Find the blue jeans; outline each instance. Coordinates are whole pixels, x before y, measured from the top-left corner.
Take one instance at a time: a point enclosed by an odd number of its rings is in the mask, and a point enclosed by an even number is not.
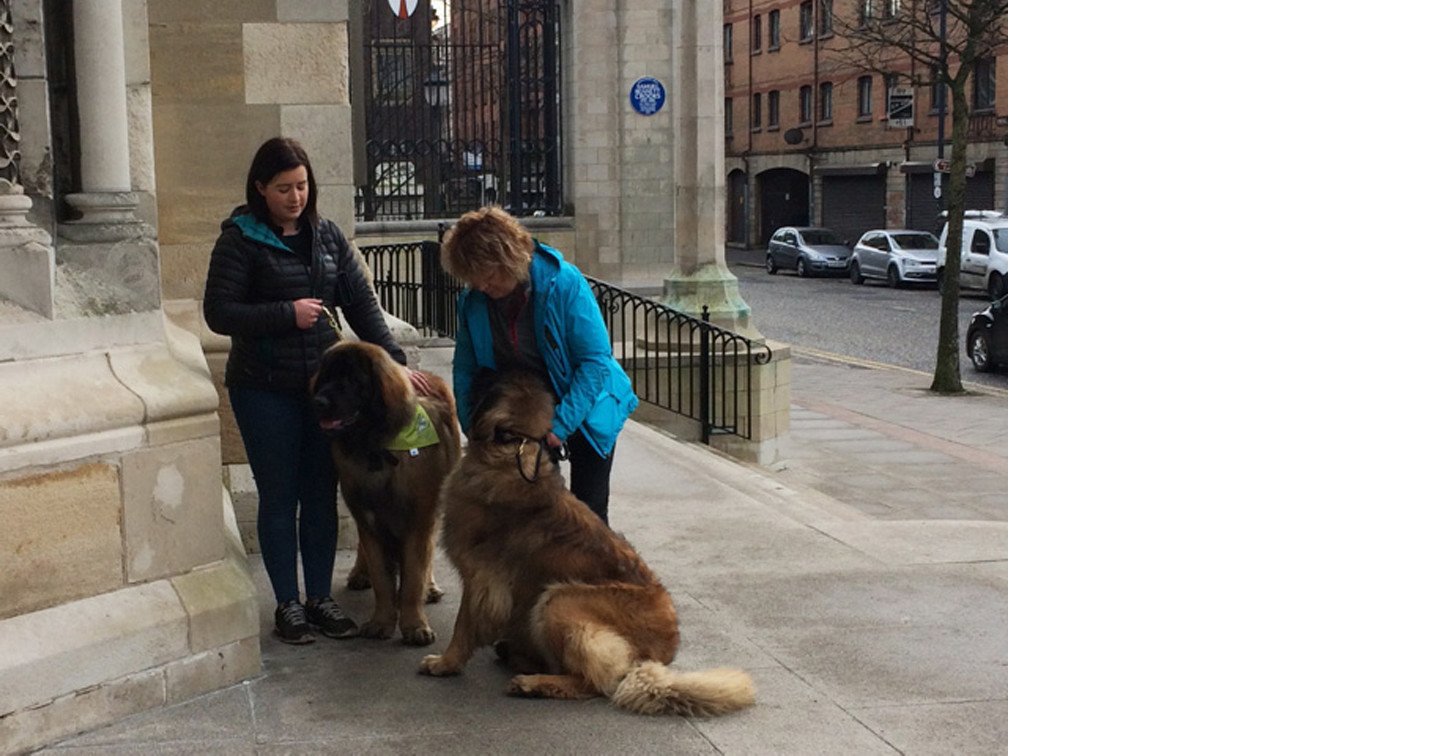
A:
[[[308,393],[241,388],[229,388],[230,401],[256,483],[258,495],[257,531],[262,558],[278,604],[298,599],[296,546],[303,566],[306,598],[319,599],[330,595],[338,531],[337,479],[328,441],[315,418]]]

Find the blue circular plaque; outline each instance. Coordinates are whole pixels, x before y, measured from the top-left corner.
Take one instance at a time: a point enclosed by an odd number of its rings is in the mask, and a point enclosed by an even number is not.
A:
[[[642,115],[653,115],[663,107],[666,97],[665,88],[659,80],[648,76],[637,79],[632,86],[630,92],[630,99],[632,106],[636,112]]]

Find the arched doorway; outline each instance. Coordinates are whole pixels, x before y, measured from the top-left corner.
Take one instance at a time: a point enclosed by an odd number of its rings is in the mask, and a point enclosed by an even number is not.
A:
[[[745,171],[737,169],[730,172],[727,178],[727,205],[726,242],[742,245],[747,245],[746,233],[747,205],[746,198],[747,192]]]
[[[777,227],[790,225],[803,226],[810,224],[810,180],[806,174],[790,168],[777,168],[761,172],[757,177],[759,198],[760,240],[766,242]]]

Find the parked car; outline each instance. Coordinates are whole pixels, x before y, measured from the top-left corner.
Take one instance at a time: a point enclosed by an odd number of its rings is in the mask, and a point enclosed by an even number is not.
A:
[[[817,227],[781,227],[775,231],[769,242],[765,259],[766,273],[775,274],[782,269],[793,269],[801,278],[819,274],[843,274],[851,251],[842,237],[829,229]]]
[[[959,285],[964,288],[986,290],[993,301],[1006,295],[1008,287],[1008,217],[1000,212],[968,210],[962,222],[962,236],[960,242],[960,262]],[[940,236],[942,251],[947,243],[950,224],[947,219]],[[943,251],[938,275],[943,275],[944,257]]]
[[[901,229],[897,230],[874,230],[864,233],[853,249],[847,268],[851,282],[860,286],[868,278],[886,279],[892,287],[899,287],[909,282],[932,282],[937,280],[937,268],[941,253],[940,242],[933,234],[923,231]]]
[[[985,309],[975,313],[970,320],[966,336],[966,352],[978,372],[994,372],[999,366],[1007,365],[1008,353],[1008,295],[1004,295]]]

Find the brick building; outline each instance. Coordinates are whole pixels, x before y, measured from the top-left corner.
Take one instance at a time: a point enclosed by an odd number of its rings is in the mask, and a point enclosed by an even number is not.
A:
[[[909,77],[927,79],[908,58],[900,59],[884,74],[847,64],[838,51],[838,15],[859,13],[854,3],[825,0],[725,0],[722,47],[725,71],[726,237],[728,245],[761,246],[778,225],[815,224],[833,228],[852,241],[865,229],[885,227],[938,231],[945,199],[934,197],[936,158],[950,159],[948,106],[942,136],[940,102],[935,87],[913,87]],[[973,208],[1007,209],[1008,53],[1005,47],[983,62],[965,88],[971,111],[966,165],[954,167],[969,171],[966,206]],[[886,116],[887,91],[894,86],[914,88],[914,125],[893,129]],[[898,3],[877,3],[877,12],[900,12]]]

